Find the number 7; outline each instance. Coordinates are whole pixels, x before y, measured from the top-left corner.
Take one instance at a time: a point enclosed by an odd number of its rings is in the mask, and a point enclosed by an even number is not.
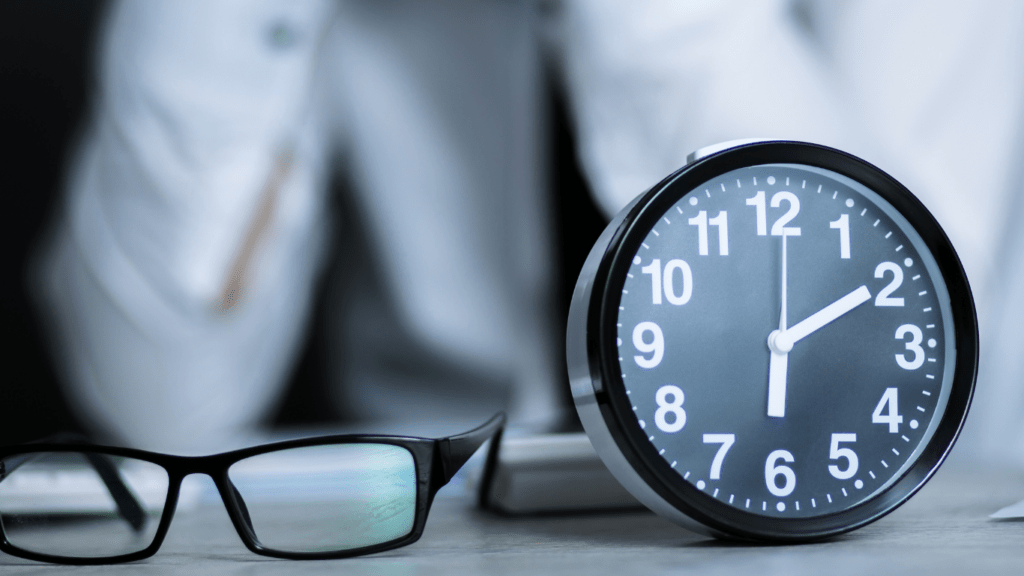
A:
[[[727,453],[735,441],[735,434],[703,434],[703,442],[706,444],[721,444],[712,462],[710,473],[710,479],[715,480],[720,479],[721,468],[725,457]]]

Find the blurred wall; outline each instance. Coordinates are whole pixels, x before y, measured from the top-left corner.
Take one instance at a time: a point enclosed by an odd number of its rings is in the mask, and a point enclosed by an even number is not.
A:
[[[94,31],[103,6],[98,0],[6,0],[0,4],[0,145],[3,159],[0,165],[0,188],[4,204],[0,211],[0,305],[3,309],[0,324],[3,376],[0,380],[0,443],[28,440],[57,429],[79,428],[60,393],[36,324],[26,280],[30,254],[50,215],[61,188],[65,162],[87,103]]]

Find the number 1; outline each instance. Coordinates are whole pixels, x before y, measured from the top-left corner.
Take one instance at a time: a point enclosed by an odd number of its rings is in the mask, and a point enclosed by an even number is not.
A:
[[[848,214],[842,214],[838,220],[830,222],[830,229],[838,229],[840,233],[840,247],[841,259],[850,259],[850,246],[849,223],[849,219]]]

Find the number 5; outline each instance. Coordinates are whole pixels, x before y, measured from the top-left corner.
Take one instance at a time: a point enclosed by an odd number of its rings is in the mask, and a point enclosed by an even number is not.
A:
[[[833,464],[828,466],[828,470],[832,476],[840,480],[845,480],[854,476],[858,470],[859,462],[857,455],[851,448],[840,448],[839,445],[844,442],[856,442],[856,434],[852,433],[833,433],[831,437],[830,455],[830,459],[835,460],[842,458],[846,458],[848,462],[848,466],[845,470],[841,470],[838,466]]]
[[[735,434],[703,434],[703,442],[706,444],[721,444],[712,462],[710,473],[710,479],[715,480],[720,479],[721,468],[725,457],[727,453],[735,441]]]

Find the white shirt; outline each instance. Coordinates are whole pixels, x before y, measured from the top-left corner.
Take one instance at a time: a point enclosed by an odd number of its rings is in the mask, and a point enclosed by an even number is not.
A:
[[[325,218],[330,165],[343,163],[373,254],[368,258],[385,285],[382,299],[397,321],[389,324],[358,310],[338,322],[336,373],[348,383],[334,401],[363,416],[430,420],[479,419],[507,407],[520,421],[545,420],[555,409],[555,359],[561,348],[550,326],[551,260],[541,143],[540,64],[532,3],[463,3],[444,0],[402,3],[251,0],[183,1],[118,2],[112,5],[99,54],[99,80],[94,112],[71,175],[66,213],[47,254],[44,281],[68,395],[85,420],[107,439],[160,450],[200,452],[238,442],[274,406],[308,320],[311,294],[331,233]],[[350,276],[341,285],[366,285]]]
[[[148,447],[187,449],[251,426],[272,405],[300,338],[329,229],[323,217],[331,150],[341,149],[386,288],[385,298],[410,347],[475,374],[500,397],[505,384],[517,391],[518,412],[543,418],[551,406],[550,391],[565,378],[552,372],[552,355],[563,347],[544,327],[551,284],[549,229],[545,221],[539,51],[532,3],[378,2],[221,1],[120,3],[113,7],[102,50],[98,102],[71,181],[66,219],[50,254],[47,290],[62,343],[69,394],[92,422],[115,437]],[[719,141],[755,137],[789,138],[828,144],[861,156],[895,176],[919,196],[943,225],[961,255],[978,304],[983,355],[977,396],[963,444],[974,454],[1024,463],[1024,358],[1021,339],[1024,241],[1013,224],[1020,216],[1021,105],[1024,101],[1024,5],[1019,2],[746,0],[703,2],[566,0],[555,29],[558,63],[569,93],[582,165],[599,202],[609,215],[682,164],[688,152]],[[426,399],[373,371],[390,334],[366,334],[350,329],[340,370],[353,385],[339,399],[375,414],[413,415]],[[279,191],[267,193],[267,183],[281,165],[287,165]]]
[[[754,137],[806,140],[839,148],[869,160],[901,181],[922,200],[948,233],[964,264],[979,312],[981,359],[976,395],[959,451],[1024,466],[1024,340],[1018,328],[1024,324],[1024,239],[1017,224],[1024,219],[1022,113],[1024,109],[1024,4],[1010,1],[969,2],[920,0],[851,2],[764,0],[677,2],[654,0],[624,3],[577,0],[566,2],[564,54],[583,164],[593,190],[608,212],[612,212],[680,166],[689,152],[717,142]]]

